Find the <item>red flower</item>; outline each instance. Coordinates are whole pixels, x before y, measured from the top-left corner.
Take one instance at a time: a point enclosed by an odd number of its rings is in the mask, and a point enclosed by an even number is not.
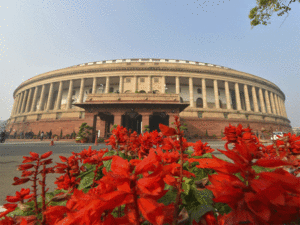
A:
[[[41,155],[40,159],[44,159],[50,157],[48,156],[52,155],[52,151],[48,151],[50,152],[47,152]]]
[[[14,185],[18,185],[23,184],[29,181],[31,179],[29,178],[25,178],[19,179],[18,177],[14,177],[14,181],[16,181],[12,184]]]
[[[201,140],[200,140],[195,143],[191,143],[190,146],[192,146],[194,150],[194,154],[193,152],[192,156],[201,156],[205,154],[206,153],[210,153],[214,151],[214,150],[210,148],[211,147],[206,145],[209,143],[205,143],[203,144]]]
[[[161,124],[159,124],[159,128],[163,134],[163,135],[168,136],[173,136],[177,134],[176,130],[173,128],[171,128],[165,125]]]
[[[20,192],[17,191],[16,194],[16,196],[8,196],[6,197],[6,201],[11,202],[17,202],[19,201],[23,203],[24,199],[30,199],[33,195],[34,194],[29,195],[30,191],[29,187],[28,189],[26,189],[22,188]]]

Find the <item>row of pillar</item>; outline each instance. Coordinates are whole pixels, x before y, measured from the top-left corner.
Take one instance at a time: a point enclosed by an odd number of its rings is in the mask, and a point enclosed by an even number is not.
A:
[[[49,110],[53,100],[53,95],[54,83],[50,83],[48,95],[48,99],[45,100],[46,92],[45,94],[46,84],[28,89],[22,92],[17,95],[13,106],[12,115],[32,112],[36,111],[37,97],[39,89],[41,88],[39,107],[39,111]],[[271,113],[287,117],[284,105],[284,101],[279,97],[271,92],[270,93],[266,90],[263,91],[260,87],[258,93],[262,113]],[[56,104],[53,108],[56,110],[60,109],[61,105],[63,85],[63,81],[59,81],[59,86]],[[69,86],[67,100],[66,110],[70,109],[72,105],[73,80],[69,80]],[[235,91],[237,110],[242,110],[240,92],[239,87],[239,83],[235,83]],[[218,89],[218,80],[213,80],[215,102],[215,106],[218,110],[220,107]],[[202,90],[203,108],[208,108],[207,102],[206,83],[206,79],[202,79]],[[193,82],[193,78],[189,77],[189,84],[190,106],[195,108],[194,101]],[[254,112],[259,112],[259,108],[256,89],[253,85],[252,87],[252,93],[254,109]],[[246,111],[251,111],[249,94],[248,89],[248,85],[244,84],[244,91],[246,107]],[[225,92],[227,109],[231,109],[231,105],[229,87],[228,81],[225,81]],[[85,83],[85,78],[82,78],[80,84],[79,99],[79,103],[83,102],[84,89]],[[175,77],[175,86],[176,94],[180,94],[180,77]],[[92,94],[96,93],[97,81],[97,77],[93,77]],[[106,77],[105,93],[109,93],[110,77]],[[119,88],[119,92],[123,94],[123,77],[120,77]],[[165,93],[165,76],[163,76],[161,81],[162,93]],[[137,86],[137,76],[134,76],[133,85]],[[149,82],[149,91],[152,91],[152,82]],[[45,102],[47,100],[46,109],[43,109]],[[147,78],[151,81],[151,75]]]

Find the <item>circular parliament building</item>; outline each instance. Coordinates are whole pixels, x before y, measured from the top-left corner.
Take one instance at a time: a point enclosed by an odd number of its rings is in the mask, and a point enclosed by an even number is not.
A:
[[[110,133],[113,125],[121,125],[138,133],[143,133],[146,127],[152,130],[159,130],[158,124],[171,125],[174,120],[174,115],[179,115],[182,122],[188,129],[190,136],[222,136],[225,126],[242,124],[244,127],[249,126],[255,132],[259,133],[263,130],[281,131],[286,132],[291,130],[290,121],[288,120],[284,103],[285,95],[276,85],[269,81],[253,75],[216,65],[191,61],[166,59],[143,59],[124,59],[101,61],[82,64],[41,74],[34,77],[22,83],[14,92],[14,105],[6,128],[9,132],[18,134],[28,132],[38,133],[51,131],[59,136],[61,132],[65,135],[74,132],[78,132],[81,124],[85,122],[93,128],[93,136],[107,137]]]

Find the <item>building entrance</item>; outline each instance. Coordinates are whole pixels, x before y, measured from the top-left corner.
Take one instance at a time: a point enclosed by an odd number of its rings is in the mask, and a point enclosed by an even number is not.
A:
[[[139,134],[141,134],[142,116],[136,112],[128,112],[123,115],[122,116],[121,122],[122,126],[126,128],[128,131],[130,128],[131,132],[135,131]]]
[[[149,126],[150,132],[156,130],[160,133],[159,124],[163,124],[167,126],[169,126],[169,116],[164,112],[154,112],[149,118]]]
[[[111,132],[110,129],[110,128],[114,123],[114,117],[111,113],[107,112],[103,113],[104,112],[100,112],[99,115],[101,120],[105,121],[105,124],[104,137],[109,137]],[[96,125],[94,121],[94,129],[96,129]]]

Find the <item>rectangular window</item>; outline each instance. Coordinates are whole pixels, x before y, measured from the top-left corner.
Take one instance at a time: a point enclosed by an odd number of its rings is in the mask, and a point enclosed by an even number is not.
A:
[[[145,82],[145,78],[140,78],[140,82],[143,83]]]
[[[154,83],[158,83],[159,81],[159,79],[158,78],[154,78]]]
[[[130,83],[131,82],[131,78],[126,78],[126,83]]]

